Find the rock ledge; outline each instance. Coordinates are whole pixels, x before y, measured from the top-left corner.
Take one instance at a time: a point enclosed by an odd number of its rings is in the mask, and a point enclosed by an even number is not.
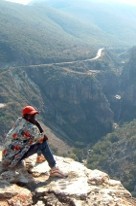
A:
[[[66,158],[55,156],[57,163],[61,170],[68,173],[68,177],[64,179],[54,178],[49,178],[49,169],[48,165],[46,161],[42,163],[37,165],[35,163],[36,157],[34,154],[31,158],[27,159],[26,165],[32,165],[31,174],[30,174],[23,168],[17,168],[16,171],[6,171],[0,175],[0,205],[3,206],[45,206],[43,205],[52,206],[136,206],[136,200],[131,195],[123,186],[120,181],[113,180],[105,173],[98,170],[93,170],[87,169],[84,165],[69,158]]]

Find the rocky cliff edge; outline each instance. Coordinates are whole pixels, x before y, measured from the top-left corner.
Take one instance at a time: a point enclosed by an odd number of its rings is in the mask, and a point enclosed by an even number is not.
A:
[[[81,163],[77,162],[72,159],[55,156],[57,163],[61,170],[68,173],[68,177],[64,179],[54,178],[49,177],[49,169],[48,165],[46,161],[40,164],[36,164],[36,154],[30,157],[32,158],[27,159],[25,167],[29,168],[29,173],[22,167],[15,170],[2,172],[0,176],[0,206],[46,206],[44,205],[51,206],[136,206],[136,200],[131,195],[123,186],[120,181],[114,180],[109,178],[108,174],[98,170],[92,170],[88,169]]]

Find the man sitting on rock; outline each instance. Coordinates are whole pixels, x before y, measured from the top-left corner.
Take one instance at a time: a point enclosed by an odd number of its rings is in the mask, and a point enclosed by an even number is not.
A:
[[[8,133],[6,137],[6,140],[5,147],[2,153],[2,165],[3,169],[14,168],[18,165],[26,158],[36,153],[39,153],[40,150],[42,154],[46,159],[51,169],[50,172],[50,176],[60,177],[62,178],[66,177],[66,175],[56,167],[56,162],[51,151],[47,142],[48,138],[44,133],[42,128],[39,122],[35,118],[38,113],[39,115],[39,113],[34,107],[30,106],[27,106],[22,109],[22,117],[19,117],[12,128]]]

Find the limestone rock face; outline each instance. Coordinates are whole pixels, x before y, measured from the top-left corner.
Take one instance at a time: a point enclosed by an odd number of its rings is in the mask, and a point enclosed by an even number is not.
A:
[[[122,119],[126,121],[131,121],[129,120],[135,119],[136,115],[136,91],[135,93],[136,87],[136,47],[133,47],[130,51],[130,56],[129,60],[124,67],[121,78],[122,101],[121,102],[121,119]]]
[[[70,63],[67,65],[53,65],[43,65],[31,67],[17,68],[13,71],[7,72],[5,76],[3,74],[2,79],[3,79],[1,88],[0,93],[5,94],[6,93],[7,100],[5,97],[1,97],[1,103],[6,102],[17,102],[14,104],[6,104],[7,107],[1,108],[1,116],[4,115],[4,118],[10,120],[7,125],[3,120],[0,126],[0,135],[1,135],[10,129],[13,119],[16,119],[14,114],[12,119],[10,115],[12,110],[13,110],[16,115],[20,115],[21,105],[25,105],[28,101],[34,106],[39,109],[41,118],[42,118],[44,123],[54,131],[58,134],[57,135],[66,139],[76,145],[83,144],[85,145],[91,142],[96,142],[100,138],[106,134],[111,131],[113,123],[114,116],[107,98],[103,91],[102,85],[101,85],[99,80],[96,77],[100,72],[96,66],[96,70],[91,70],[92,66],[86,66],[87,62],[84,62],[84,66],[80,72],[79,65],[73,64],[70,67]],[[6,86],[6,90],[4,84],[9,80],[6,79],[10,79],[10,84]],[[18,97],[15,95],[18,94]]]
[[[51,206],[63,206],[61,205],[70,206],[136,206],[136,201],[131,195],[123,186],[120,181],[113,180],[105,173],[96,169],[97,170],[91,170],[87,168],[81,163],[77,162],[72,159],[55,156],[58,166],[62,171],[68,173],[68,177],[63,179],[57,178],[49,177],[49,169],[48,165],[46,161],[40,164],[35,164],[36,157],[34,154],[31,158],[27,159],[26,163],[27,167],[31,165],[31,174],[28,174],[25,167],[18,168],[14,171],[6,171],[0,174],[0,205],[3,206],[44,206],[44,205]]]
[[[71,140],[75,144],[81,142],[84,144],[97,141],[97,139],[104,135],[111,130],[113,122],[113,114],[110,108],[110,106],[98,80],[96,78],[97,73],[89,71],[81,71],[73,70],[70,65],[64,66],[64,64],[62,68],[61,66],[53,67],[54,66],[48,67],[49,66],[40,67],[40,74],[39,72],[39,68],[23,69],[31,81],[36,83],[42,92],[44,97],[45,108],[43,104],[43,115],[49,127],[57,131],[62,136]]]

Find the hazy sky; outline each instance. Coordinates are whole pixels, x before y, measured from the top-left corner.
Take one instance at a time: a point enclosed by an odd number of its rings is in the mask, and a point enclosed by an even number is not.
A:
[[[135,5],[134,4],[136,5],[136,0],[107,0],[107,2],[110,2],[108,3],[112,2],[116,3],[114,2],[119,3],[119,2],[122,3],[129,4],[133,5],[131,4]],[[27,4],[33,0],[5,0],[8,1],[15,2],[16,3]],[[102,1],[104,0],[100,0],[98,1]],[[96,0],[93,1],[95,2]],[[88,1],[89,1],[90,0],[88,0]]]
[[[29,3],[31,0],[5,0],[8,1],[17,3],[24,4],[24,5]]]
[[[131,4],[135,4],[136,6],[136,0],[108,0],[110,1],[106,0],[106,2],[107,2],[111,3],[109,2],[116,3],[120,3]]]

